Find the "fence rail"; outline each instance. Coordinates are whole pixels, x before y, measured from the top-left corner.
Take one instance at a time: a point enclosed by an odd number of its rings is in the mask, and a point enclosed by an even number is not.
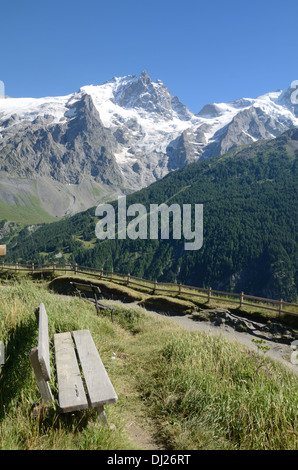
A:
[[[214,300],[220,300],[221,302],[234,303],[239,305],[239,307],[245,306],[254,307],[276,312],[279,317],[283,314],[298,316],[298,311],[289,310],[288,308],[297,309],[298,304],[283,301],[282,299],[278,300],[263,298],[244,294],[243,292],[239,293],[235,293],[213,290],[211,287],[207,288],[202,288],[180,284],[170,283],[159,283],[155,281],[148,280],[128,274],[118,273],[111,271],[107,271],[103,269],[93,268],[78,265],[50,263],[46,264],[32,264],[9,263],[3,261],[0,265],[0,269],[18,272],[29,272],[33,274],[41,272],[54,272],[58,271],[66,273],[71,271],[75,274],[87,274],[95,277],[99,279],[107,279],[116,282],[121,282],[128,286],[134,285],[154,293],[158,292],[174,294],[186,297],[204,297],[207,301]],[[244,302],[247,298],[248,302]]]

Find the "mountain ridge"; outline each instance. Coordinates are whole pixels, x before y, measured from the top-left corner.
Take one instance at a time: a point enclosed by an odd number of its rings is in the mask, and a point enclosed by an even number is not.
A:
[[[47,178],[47,188],[52,183],[52,193],[65,201],[59,205],[46,204],[48,191],[37,194],[32,184],[30,196],[40,198],[41,207],[53,217],[59,217],[85,209],[117,194],[128,194],[145,187],[189,163],[224,154],[233,148],[260,140],[273,138],[298,125],[298,105],[291,102],[292,89],[268,93],[257,98],[242,98],[226,103],[211,103],[206,105],[196,114],[189,110],[177,97],[173,97],[161,80],[152,81],[145,70],[138,76],[115,77],[101,85],[90,85],[82,87],[77,92],[61,97],[31,98],[12,98],[0,100],[0,199],[7,200],[11,192],[10,178],[27,178],[42,187],[42,179]],[[22,203],[22,191],[16,183],[12,200]],[[95,193],[80,190],[83,180],[91,187],[96,187]]]

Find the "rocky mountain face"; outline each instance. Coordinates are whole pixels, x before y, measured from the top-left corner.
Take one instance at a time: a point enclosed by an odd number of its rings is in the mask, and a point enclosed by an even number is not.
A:
[[[177,97],[173,97],[167,87],[159,80],[153,82],[144,70],[140,76],[129,76],[113,79],[99,86],[85,86],[75,93],[66,96],[35,99],[27,98],[10,98],[0,100],[0,220],[1,216],[1,205],[30,204],[31,196],[38,199],[42,208],[48,213],[55,216],[78,212],[120,194],[133,192],[163,177],[171,171],[182,167],[191,162],[223,154],[234,147],[278,136],[287,130],[298,125],[298,105],[291,102],[292,89],[267,94],[255,99],[244,98],[228,103],[207,104],[197,115],[190,111]]]

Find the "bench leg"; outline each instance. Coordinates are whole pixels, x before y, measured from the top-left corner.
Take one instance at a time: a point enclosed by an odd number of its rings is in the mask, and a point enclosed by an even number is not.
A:
[[[97,408],[98,416],[99,423],[100,422],[106,424],[108,424],[108,422],[106,414],[104,410],[104,406],[101,406]]]
[[[111,424],[108,422],[106,414],[104,410],[104,406],[102,406],[97,408],[98,412],[98,421],[103,424],[108,426],[111,430],[115,430],[116,428],[114,424]]]
[[[47,415],[50,410],[51,412],[51,408],[48,402],[44,402],[43,400],[39,403],[34,403],[31,409],[31,414],[32,418],[37,419],[44,419]]]
[[[98,315],[99,312],[99,309],[97,297],[95,293],[94,292],[95,307]]]

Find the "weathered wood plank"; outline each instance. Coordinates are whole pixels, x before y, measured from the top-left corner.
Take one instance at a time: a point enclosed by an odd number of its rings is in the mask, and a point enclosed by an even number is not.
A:
[[[48,383],[45,379],[44,376],[38,356],[38,348],[33,348],[30,353],[30,359],[35,375],[39,389],[42,399],[45,403],[49,403],[53,401],[53,398],[52,393],[50,387]]]
[[[106,371],[95,345],[89,330],[79,330],[73,332],[73,334],[78,354],[81,364],[88,392],[90,403],[92,407],[98,407],[110,403],[115,403],[117,400],[117,395]]]
[[[1,340],[0,343],[0,365],[4,365],[5,363],[5,349],[4,344]]]
[[[38,359],[40,364],[41,370],[45,380],[49,381],[51,378],[50,359],[49,348],[49,344],[48,321],[48,317],[43,303],[40,303],[38,311],[39,332],[38,341]]]
[[[75,282],[71,282],[72,285],[76,288],[80,290],[84,290],[89,292],[93,292],[95,291],[97,293],[101,293],[100,287],[89,284],[79,283]]]
[[[62,412],[69,412],[88,408],[88,401],[85,392],[77,360],[71,335],[68,331],[67,333],[60,333],[54,335],[57,377],[58,383],[59,405]]]

